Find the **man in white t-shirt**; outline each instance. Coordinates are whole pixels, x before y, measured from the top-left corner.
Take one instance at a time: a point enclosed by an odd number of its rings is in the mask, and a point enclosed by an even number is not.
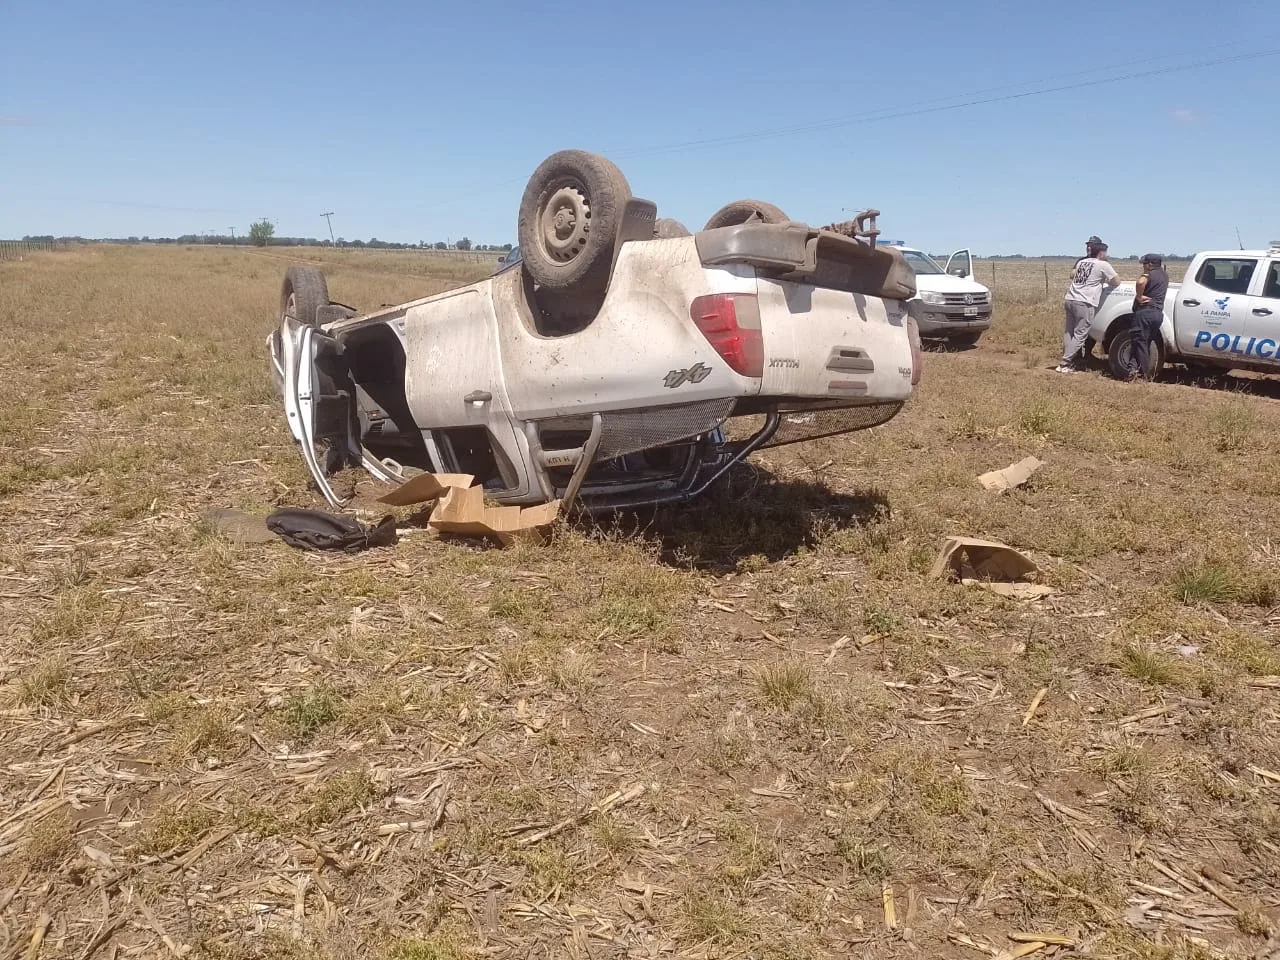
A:
[[[1087,243],[1087,256],[1077,261],[1065,296],[1064,353],[1056,372],[1069,373],[1083,368],[1083,353],[1093,318],[1101,299],[1103,286],[1114,287],[1120,283],[1116,270],[1107,262],[1108,248],[1095,234]]]

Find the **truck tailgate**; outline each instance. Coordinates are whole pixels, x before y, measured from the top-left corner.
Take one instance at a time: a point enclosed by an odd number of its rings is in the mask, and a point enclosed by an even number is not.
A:
[[[902,302],[801,283],[761,278],[757,281],[765,362],[760,397],[794,397],[857,400],[906,400],[912,392],[912,358],[905,308]]]

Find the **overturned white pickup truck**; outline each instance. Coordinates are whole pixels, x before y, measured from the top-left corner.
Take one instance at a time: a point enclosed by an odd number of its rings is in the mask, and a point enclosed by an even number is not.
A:
[[[750,200],[727,205],[693,236],[675,221],[658,221],[654,203],[634,197],[618,168],[596,155],[567,150],[550,157],[533,173],[520,208],[520,266],[449,292],[364,314],[330,301],[324,277],[313,267],[290,266],[282,287],[279,326],[269,343],[289,423],[319,488],[334,506],[342,506],[328,479],[339,468],[361,464],[381,481],[401,483],[417,470],[472,474],[492,501],[527,505],[561,499],[592,511],[692,499],[753,450],[872,427],[894,417],[922,375],[919,339],[904,302],[915,293],[914,275],[897,251],[876,245],[875,210],[832,230],[790,221],[777,208]],[[731,418],[751,418],[747,436],[729,440]]]

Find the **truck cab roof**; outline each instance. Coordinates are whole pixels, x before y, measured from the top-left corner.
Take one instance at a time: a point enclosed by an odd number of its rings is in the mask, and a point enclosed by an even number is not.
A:
[[[1192,259],[1215,258],[1228,258],[1255,257],[1259,258],[1280,257],[1280,241],[1273,241],[1268,249],[1241,249],[1206,251],[1202,251],[1196,254]]]

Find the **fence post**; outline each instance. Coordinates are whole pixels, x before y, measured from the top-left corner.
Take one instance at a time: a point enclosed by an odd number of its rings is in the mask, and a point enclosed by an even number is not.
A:
[[[1047,261],[1043,262],[1045,282],[1045,290],[1046,300],[1049,299],[1049,294],[1050,290],[1049,285],[1049,274]]]

